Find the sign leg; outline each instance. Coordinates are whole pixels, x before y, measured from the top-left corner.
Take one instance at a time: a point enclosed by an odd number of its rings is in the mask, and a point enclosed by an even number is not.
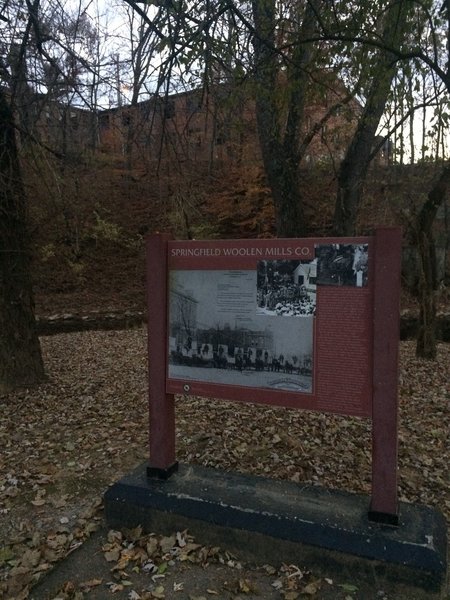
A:
[[[168,296],[167,273],[167,246],[171,236],[167,234],[155,234],[147,238],[146,255],[147,260],[146,267],[147,278],[146,283],[148,314],[148,364],[149,386],[149,435],[150,457],[147,473],[149,477],[167,478],[179,468],[175,458],[175,406],[174,395],[166,393],[167,344],[168,336],[167,326]]]
[[[396,228],[376,229],[375,236],[375,270],[373,360],[373,400],[372,445],[372,496],[369,514],[369,520],[398,525],[397,457],[398,459],[398,400],[397,396],[398,374],[399,322],[401,260],[401,230]]]

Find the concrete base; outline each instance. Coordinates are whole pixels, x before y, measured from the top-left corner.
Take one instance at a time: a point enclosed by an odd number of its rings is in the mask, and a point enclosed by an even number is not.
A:
[[[429,507],[400,503],[400,522],[398,528],[368,521],[369,497],[316,487],[308,487],[289,482],[227,472],[191,465],[180,465],[179,470],[166,480],[148,478],[145,464],[112,486],[104,496],[107,523],[112,527],[134,527],[141,524],[146,532],[170,533],[188,528],[198,542],[221,546],[248,560],[273,564],[292,563],[318,570],[325,575],[334,572],[344,575],[346,571],[378,579],[384,577],[435,591],[441,590],[446,580],[447,552],[446,523],[441,513]]]

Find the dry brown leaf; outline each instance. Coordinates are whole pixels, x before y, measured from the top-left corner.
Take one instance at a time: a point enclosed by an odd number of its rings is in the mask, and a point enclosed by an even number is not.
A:
[[[115,548],[111,550],[104,553],[105,559],[108,562],[115,562],[119,560],[120,556],[120,548]]]
[[[93,579],[80,583],[80,588],[88,592],[93,588],[97,587],[103,583],[103,579]]]
[[[38,497],[30,502],[35,506],[38,507],[42,506],[46,504],[46,499],[43,497]]]
[[[108,534],[107,538],[109,543],[112,544],[118,544],[122,543],[123,537],[123,535],[121,531],[116,531],[113,529],[108,530]]]
[[[321,586],[319,581],[315,581],[310,583],[303,588],[302,590],[302,594],[313,595],[317,594],[320,589]]]
[[[164,537],[159,541],[159,545],[163,553],[167,553],[168,552],[175,546],[176,542],[176,535],[175,535],[168,537]]]
[[[147,542],[146,546],[146,550],[149,557],[151,557],[157,552],[159,548],[159,544],[157,539],[154,537],[150,537]]]
[[[25,569],[32,569],[38,565],[42,555],[41,551],[37,550],[27,549],[22,556],[20,560],[20,566]]]

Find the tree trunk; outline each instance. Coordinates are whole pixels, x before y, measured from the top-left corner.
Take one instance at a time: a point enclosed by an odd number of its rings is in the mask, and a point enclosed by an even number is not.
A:
[[[363,187],[372,156],[372,151],[377,130],[386,105],[395,71],[394,55],[386,50],[379,50],[377,70],[372,79],[368,90],[366,103],[355,133],[341,165],[338,177],[338,188],[335,207],[334,224],[334,231],[335,235],[350,236],[355,235],[357,213],[361,200]],[[386,15],[386,22],[383,38],[387,45],[397,47],[404,35],[408,12],[402,3],[394,3]]]
[[[420,312],[419,329],[416,347],[416,356],[433,360],[436,356],[436,338],[435,334],[436,318],[436,304],[435,297],[437,285],[435,248],[433,236],[432,227],[437,211],[446,198],[450,185],[450,164],[443,169],[439,178],[429,193],[428,198],[422,207],[416,221],[416,236],[419,259],[419,294]]]
[[[306,227],[303,206],[303,199],[300,188],[299,173],[297,161],[280,150],[276,156],[266,156],[264,162],[265,168],[272,194],[275,211],[275,220],[277,236],[282,238],[297,237],[301,237],[306,235]]]
[[[0,393],[5,393],[17,386],[32,385],[44,379],[44,370],[39,341],[36,331],[30,269],[30,255],[25,222],[25,197],[17,151],[13,114],[3,91],[0,86],[0,266]]]
[[[253,40],[255,67],[256,95],[256,116],[260,145],[264,167],[274,203],[277,235],[281,237],[300,237],[307,234],[299,178],[299,166],[300,128],[307,84],[307,67],[311,61],[311,46],[301,42],[312,33],[314,25],[314,12],[311,6],[307,5],[303,19],[298,31],[294,52],[284,74],[287,82],[282,84],[280,76],[280,55],[275,46],[275,0],[253,0],[252,7],[255,26],[255,35]],[[280,98],[280,88],[286,84],[284,98]]]

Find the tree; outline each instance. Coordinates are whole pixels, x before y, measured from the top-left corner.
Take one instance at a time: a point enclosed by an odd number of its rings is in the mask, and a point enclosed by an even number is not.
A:
[[[0,393],[5,393],[18,385],[32,385],[44,379],[44,369],[40,347],[35,325],[30,266],[30,252],[26,221],[26,200],[17,146],[18,132],[14,112],[20,116],[20,130],[22,140],[26,127],[30,126],[28,111],[32,108],[23,101],[30,99],[30,92],[26,78],[26,48],[32,34],[32,25],[29,19],[21,33],[21,37],[17,36],[18,26],[19,6],[3,4],[1,14],[10,28],[9,53],[4,46],[0,59],[0,254]],[[21,102],[17,108],[17,99]],[[32,9],[38,4],[36,0]]]
[[[123,49],[129,56],[129,62],[127,59],[128,83],[130,90],[130,107],[136,107],[143,94],[148,96],[147,87],[150,83],[149,79],[153,74],[155,54],[155,48],[161,40],[150,27],[145,26],[149,16],[151,6],[143,6],[142,15],[138,14],[127,5],[126,10],[126,16],[128,32],[127,47]],[[153,115],[145,114],[136,119],[139,113],[135,110],[130,113],[127,125],[125,148],[125,154],[127,162],[127,166],[131,171],[133,148],[135,139],[142,126],[143,119],[151,119]]]
[[[275,209],[277,234],[281,237],[292,237],[305,235],[306,229],[299,177],[299,149],[301,138],[300,124],[304,108],[308,82],[307,68],[311,65],[313,57],[311,45],[304,44],[303,40],[313,34],[315,27],[315,14],[310,4],[306,4],[303,11],[298,11],[297,28],[290,32],[294,39],[291,60],[284,64],[277,49],[276,42],[277,29],[275,0],[253,0],[252,4],[254,24],[254,67],[256,86],[256,115],[262,156],[266,174],[271,189]],[[285,83],[287,97],[285,115],[276,90]],[[281,81],[281,66],[285,68],[285,82]]]
[[[0,86],[0,268],[0,393],[5,393],[18,385],[31,385],[44,380],[44,370],[39,341],[36,331],[30,269],[30,252],[26,227],[25,193],[22,180],[16,141],[16,129],[12,109],[4,87]]]
[[[166,78],[176,71],[189,73],[190,87],[194,85],[190,77],[193,72],[202,72],[201,82],[208,91],[214,86],[218,71],[222,74],[221,82],[243,81],[254,94],[259,139],[266,177],[271,190],[275,210],[277,235],[287,237],[306,235],[308,227],[304,217],[303,194],[299,171],[299,164],[314,136],[323,131],[327,121],[333,115],[333,108],[308,130],[304,116],[305,101],[315,87],[320,89],[316,95],[325,94],[328,84],[323,81],[330,77],[329,70],[333,67],[333,78],[337,72],[318,44],[309,43],[309,38],[316,33],[316,14],[310,2],[279,3],[274,0],[255,0],[251,3],[240,2],[197,3],[190,12],[185,2],[169,2],[164,5],[168,22],[165,26],[167,53],[164,70]],[[346,99],[336,96],[336,106],[349,101],[353,94],[346,94]],[[125,0],[131,6],[143,14],[138,2]],[[155,28],[155,21],[147,16],[147,26]],[[231,57],[231,49],[238,51]]]
[[[435,246],[432,231],[432,227],[438,209],[448,196],[450,188],[450,165],[445,165],[429,193],[426,201],[421,208],[416,219],[414,233],[418,249],[419,263],[419,288],[418,286],[420,311],[419,326],[416,348],[417,355],[429,359],[434,359],[436,355],[436,338],[435,334],[436,322],[436,302],[435,295],[437,287]]]
[[[439,175],[417,215],[414,230],[419,260],[419,304],[420,308],[419,331],[416,347],[416,355],[425,358],[434,358],[436,354],[436,305],[435,298],[437,285],[436,274],[436,260],[432,226],[439,208],[448,197],[450,186],[450,166],[444,162]],[[437,90],[436,97],[440,97],[439,82],[444,85],[447,93],[447,104],[450,90],[450,0],[445,0],[442,4],[427,2],[418,4],[418,11],[420,11],[418,36],[415,40],[415,44],[408,48],[400,48],[395,51],[398,60],[407,61],[420,61],[424,67],[428,69]],[[438,100],[438,120],[437,153],[439,152],[439,141],[442,124],[449,118],[444,118],[440,112],[442,99]]]
[[[387,103],[396,71],[396,56],[387,49],[391,47],[397,48],[401,47],[407,28],[409,9],[407,3],[395,1],[388,6],[383,16],[382,33],[380,37],[383,46],[376,49],[373,57],[367,57],[371,64],[364,107],[358,122],[356,130],[339,169],[337,193],[334,218],[334,230],[337,235],[350,236],[355,234],[357,213],[362,197],[362,190],[373,154],[373,148],[377,131]]]
[[[403,43],[398,36],[384,38],[379,36],[378,32],[367,29],[359,32],[338,30],[322,26],[321,39],[352,43],[375,49],[393,62],[408,64],[420,62],[431,73],[434,84],[437,88],[435,80],[440,80],[450,95],[450,0],[446,0],[438,4],[432,0],[427,0],[413,5],[415,16],[413,31]],[[416,352],[418,356],[433,357],[436,351],[435,328],[435,262],[432,226],[437,210],[447,196],[449,187],[448,165],[444,165],[441,175],[418,214],[415,227],[415,233],[418,246],[420,269],[420,332],[417,342]],[[345,215],[343,209],[345,202],[338,199],[342,207],[337,207],[337,229],[345,231]],[[394,10],[399,10],[409,3],[399,0],[391,5]],[[442,121],[442,117],[438,121],[438,145]],[[348,212],[351,217],[351,208]],[[426,101],[423,105],[425,110]]]
[[[0,312],[0,393],[5,393],[17,386],[30,385],[40,382],[45,378],[43,361],[36,329],[30,265],[31,260],[29,235],[27,227],[27,204],[18,149],[18,139],[23,143],[28,140],[37,141],[33,126],[38,118],[41,104],[38,100],[44,90],[49,91],[48,85],[51,80],[54,85],[52,92],[57,88],[67,90],[77,78],[82,60],[78,60],[73,49],[65,48],[64,62],[68,68],[64,74],[57,59],[62,57],[52,53],[52,45],[64,48],[64,43],[55,37],[58,28],[45,15],[49,5],[41,6],[41,0],[27,0],[23,2],[6,0],[0,4],[1,28],[2,41],[0,45]]]

